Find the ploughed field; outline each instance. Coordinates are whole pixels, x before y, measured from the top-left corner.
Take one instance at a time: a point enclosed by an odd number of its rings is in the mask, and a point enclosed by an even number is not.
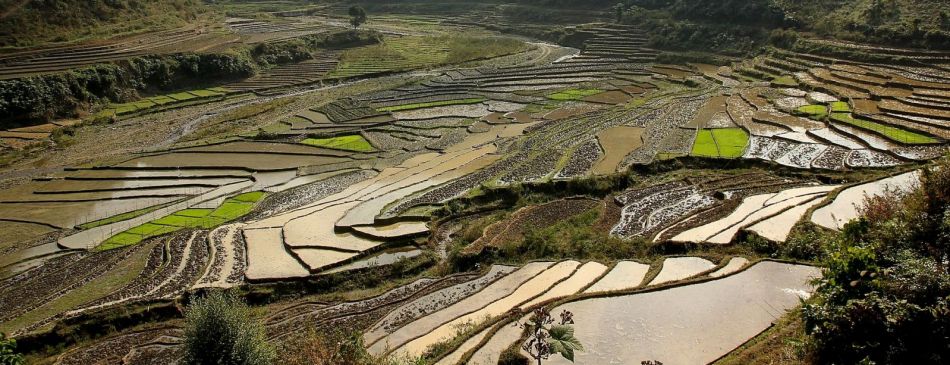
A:
[[[588,37],[580,51],[542,43],[468,67],[443,66],[426,72],[400,72],[442,64],[445,58],[380,65],[344,54],[279,67],[224,88],[189,92],[196,97],[314,84],[327,79],[403,77],[403,86],[359,93],[293,109],[252,132],[207,141],[147,149],[108,164],[70,167],[0,191],[0,330],[20,335],[48,328],[58,321],[144,303],[174,300],[193,290],[336,278],[427,256],[443,259],[454,219],[471,219],[445,207],[488,191],[516,186],[553,186],[575,180],[604,181],[632,171],[683,163],[700,168],[634,179],[606,197],[576,196],[522,204],[485,228],[461,253],[474,256],[507,248],[547,228],[585,216],[597,216],[590,228],[620,240],[727,247],[752,235],[781,246],[797,228],[808,224],[836,231],[857,215],[863,197],[913,185],[923,163],[946,155],[950,126],[950,75],[942,67],[871,64],[782,51],[727,66],[655,63],[656,51],[645,48],[646,37],[634,27],[590,23],[575,29]],[[307,329],[338,325],[359,330],[371,354],[424,355],[438,364],[496,363],[501,353],[519,342],[524,314],[541,305],[572,311],[579,320],[576,329],[586,348],[576,359],[580,364],[629,363],[651,358],[678,364],[715,361],[762,331],[811,292],[810,280],[821,273],[816,267],[742,257],[692,255],[611,261],[582,258],[500,265],[440,277],[424,276],[365,299],[337,302],[302,299],[268,306],[264,320],[270,339],[281,340]],[[176,361],[182,357],[182,332],[178,322],[138,331],[124,331],[67,349],[57,360],[61,364]],[[289,37],[321,31],[306,21],[276,24],[231,18],[226,24],[235,34]],[[3,60],[20,72],[46,72],[61,64],[54,59],[64,48]],[[145,40],[132,40],[74,56],[89,63],[161,45]],[[2,140],[45,138],[53,129],[41,127],[0,132]],[[420,46],[408,35],[389,44],[398,51]],[[274,90],[248,98],[279,98],[286,95]],[[146,115],[154,105],[131,106]],[[425,52],[443,52],[438,44]]]

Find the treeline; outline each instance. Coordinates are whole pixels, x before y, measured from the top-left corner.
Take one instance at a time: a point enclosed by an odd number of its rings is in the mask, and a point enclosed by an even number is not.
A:
[[[193,83],[198,80],[213,81],[236,79],[253,75],[255,66],[247,54],[235,53],[221,54],[181,54],[166,56],[150,56],[138,57],[114,63],[101,64],[60,73],[0,81],[0,117],[3,121],[0,129],[32,124],[58,117],[75,117],[80,110],[87,110],[96,104],[106,102],[124,102],[136,99],[139,92],[151,90],[166,90],[185,83]]]
[[[252,76],[257,70],[281,64],[297,62],[312,58],[312,53],[320,49],[349,47],[379,42],[379,33],[367,31],[344,31],[336,33],[316,35],[278,43],[263,44],[248,48],[236,49],[226,53],[208,54],[179,54],[159,56],[143,56],[115,62],[94,65],[64,72],[0,81],[0,125],[2,129],[35,124],[62,117],[76,117],[104,103],[135,101],[142,94],[153,94],[186,88],[211,85]]]

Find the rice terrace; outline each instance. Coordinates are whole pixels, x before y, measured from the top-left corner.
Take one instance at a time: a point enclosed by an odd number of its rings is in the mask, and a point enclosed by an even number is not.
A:
[[[950,357],[950,3],[925,0],[668,0],[405,0],[159,0],[65,1],[0,0],[0,362],[8,364],[829,364],[946,364]]]

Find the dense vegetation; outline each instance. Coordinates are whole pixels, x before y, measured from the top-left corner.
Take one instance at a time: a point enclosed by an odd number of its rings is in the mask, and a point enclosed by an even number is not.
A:
[[[233,294],[221,292],[212,292],[205,297],[195,299],[189,306],[186,313],[185,340],[186,353],[183,363],[193,365],[219,364],[224,365],[268,365],[277,357],[274,349],[266,342],[264,326],[252,319],[250,308]]]
[[[108,63],[72,70],[67,72],[0,81],[0,117],[3,121],[0,128],[7,128],[63,116],[75,117],[81,110],[88,110],[92,105],[102,102],[122,102],[135,99],[139,91],[175,89],[188,84],[246,77],[254,73],[254,63],[246,54],[236,53],[221,54],[182,54],[166,56],[146,56],[133,58],[117,63]]]
[[[838,238],[827,244],[828,252],[824,277],[818,281],[818,290],[814,299],[804,307],[803,314],[806,329],[814,342],[814,355],[818,363],[937,364],[950,361],[950,214],[950,164],[945,163],[938,168],[927,170],[923,175],[918,189],[906,194],[894,192],[867,200],[863,209],[864,217],[848,224]]]
[[[124,102],[137,99],[140,93],[151,94],[203,85],[213,85],[223,81],[241,79],[253,75],[257,69],[310,59],[312,53],[324,48],[343,48],[375,43],[379,41],[379,34],[371,31],[345,31],[309,36],[278,43],[261,44],[247,49],[236,49],[230,52],[206,54],[178,54],[163,56],[141,56],[113,63],[105,63],[58,73],[0,81],[0,128],[7,128],[35,123],[58,117],[75,117],[94,108],[98,104],[112,102]]]
[[[651,43],[653,47],[682,50],[702,50],[740,54],[751,52],[768,43],[774,31],[785,29],[811,33],[824,37],[865,42],[940,49],[950,49],[950,8],[945,2],[933,1],[881,0],[817,1],[755,0],[746,1],[730,0],[714,1],[692,0],[629,0],[624,3],[625,10],[620,19],[625,22],[640,25],[651,33]]]
[[[110,37],[121,34],[176,27],[194,19],[205,11],[201,1],[197,0],[117,0],[99,1],[77,0],[43,0],[37,1],[1,0],[0,8],[0,47],[28,47],[50,42],[64,42],[96,37]]]

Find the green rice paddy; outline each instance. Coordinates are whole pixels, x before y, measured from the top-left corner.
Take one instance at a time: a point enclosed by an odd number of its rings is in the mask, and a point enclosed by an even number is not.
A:
[[[579,100],[589,96],[595,95],[603,92],[605,90],[597,89],[568,89],[547,96],[548,98],[553,100],[562,101]]]
[[[843,101],[835,101],[830,104],[830,109],[832,113],[850,113],[851,111],[850,107],[848,103]]]
[[[801,114],[813,119],[817,120],[821,120],[825,118],[828,114],[828,108],[823,105],[804,105],[795,110]]]
[[[908,144],[928,144],[939,143],[940,141],[929,136],[899,128],[874,122],[855,118],[850,113],[834,113],[830,116],[832,120],[875,132],[897,142]]]
[[[96,250],[108,250],[135,244],[147,239],[189,228],[210,229],[248,214],[259,200],[264,197],[264,193],[259,191],[241,194],[227,199],[215,209],[206,209],[192,208],[179,211],[172,214],[126,230],[111,237],[97,247]]]
[[[309,138],[301,141],[301,143],[310,146],[357,152],[372,152],[376,150],[365,138],[360,135],[349,135],[345,136],[342,136],[326,138]]]
[[[742,156],[749,141],[749,136],[747,132],[740,128],[722,128],[720,129],[705,129],[699,130],[691,152],[692,156],[700,157],[721,158],[737,158]]]
[[[438,101],[431,102],[407,104],[378,108],[376,109],[382,112],[389,112],[409,110],[419,109],[432,107],[456,105],[478,104],[486,100],[485,98],[468,98],[466,99],[462,99]]]
[[[233,91],[220,87],[203,89],[164,95],[155,96],[132,102],[116,104],[110,104],[109,107],[96,114],[97,117],[108,117],[114,115],[122,115],[127,114],[161,105],[172,104],[179,102],[198,99],[218,97]]]

